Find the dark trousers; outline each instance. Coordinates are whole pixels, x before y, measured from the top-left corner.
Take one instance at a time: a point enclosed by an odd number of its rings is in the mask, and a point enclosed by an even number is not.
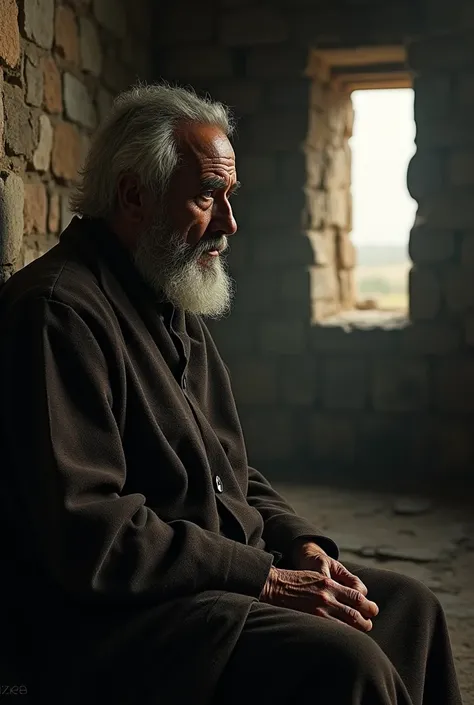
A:
[[[377,603],[380,610],[370,634],[364,634],[351,627],[322,618],[256,602],[252,607],[242,634],[220,681],[214,705],[283,705],[303,702],[307,705],[462,705],[444,614],[434,594],[419,582],[395,572],[347,564],[348,569],[359,576],[368,588],[368,597]]]

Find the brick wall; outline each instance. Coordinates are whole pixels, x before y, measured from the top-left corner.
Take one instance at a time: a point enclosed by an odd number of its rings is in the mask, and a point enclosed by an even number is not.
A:
[[[290,0],[270,2],[223,0],[194,15],[189,4],[181,0],[161,18],[159,74],[208,93],[233,105],[239,119],[236,147],[239,177],[245,186],[234,203],[240,232],[234,239],[229,264],[237,282],[237,297],[231,317],[211,326],[230,369],[252,460],[272,476],[299,477],[384,486],[430,485],[464,490],[473,479],[474,453],[474,207],[474,14],[470,0],[401,2],[309,2]],[[321,87],[306,71],[310,49],[370,46],[405,45],[416,91],[417,153],[407,174],[410,191],[421,207],[411,236],[410,321],[350,326],[314,324],[319,318],[351,303],[351,272],[354,254],[346,233],[350,230],[350,199],[344,174],[349,159],[345,142],[350,132],[351,115],[347,104],[330,116]]]
[[[146,0],[26,0],[1,0],[0,5],[0,196],[2,203],[0,214],[0,278],[5,279],[13,271],[45,251],[56,241],[58,234],[69,222],[68,196],[76,178],[94,128],[107,111],[115,93],[131,84],[137,77],[148,78],[150,57],[147,47],[151,22]]]

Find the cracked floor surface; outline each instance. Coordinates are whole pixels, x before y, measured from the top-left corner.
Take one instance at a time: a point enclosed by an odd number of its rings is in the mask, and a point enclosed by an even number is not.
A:
[[[395,570],[419,579],[435,592],[443,606],[447,617],[464,705],[474,705],[474,512],[467,507],[444,506],[438,501],[363,492],[346,491],[332,488],[275,483],[276,487],[299,513],[312,521],[339,544],[342,560],[356,560],[360,563]]]

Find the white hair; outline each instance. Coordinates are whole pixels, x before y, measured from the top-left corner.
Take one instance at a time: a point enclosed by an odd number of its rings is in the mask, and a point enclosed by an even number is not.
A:
[[[162,84],[158,85],[139,85],[117,96],[110,113],[96,133],[83,168],[80,173],[80,180],[70,199],[71,212],[88,217],[107,218],[111,216],[116,204],[118,180],[123,173],[127,172],[136,174],[145,188],[156,191],[158,197],[163,197],[170,179],[179,162],[179,157],[176,138],[176,129],[179,124],[188,122],[210,125],[220,128],[226,136],[230,136],[235,128],[228,107],[209,98],[200,98],[193,90]]]

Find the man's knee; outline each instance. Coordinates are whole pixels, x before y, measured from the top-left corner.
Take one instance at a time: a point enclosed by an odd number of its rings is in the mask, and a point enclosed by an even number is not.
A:
[[[276,647],[279,652],[278,662],[297,664],[304,672],[326,674],[331,680],[333,689],[339,680],[344,691],[351,692],[351,688],[358,683],[384,681],[391,678],[393,667],[385,653],[370,636],[342,623],[309,616],[305,619],[297,621],[294,637],[291,641],[282,638]]]
[[[416,579],[401,573],[384,569],[347,564],[348,569],[357,574],[368,587],[368,597],[378,603],[380,607],[393,603],[400,604],[400,601],[408,605],[421,609],[423,613],[429,613],[433,614],[442,612],[441,604],[435,594],[425,585]]]

